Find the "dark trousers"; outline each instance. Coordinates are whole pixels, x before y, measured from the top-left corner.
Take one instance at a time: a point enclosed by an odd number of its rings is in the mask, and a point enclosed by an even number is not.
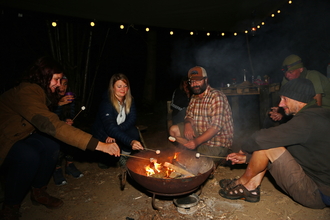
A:
[[[53,173],[59,152],[59,143],[52,139],[44,135],[35,133],[26,138],[15,143],[10,150],[4,162],[3,167],[5,174],[5,198],[4,203],[8,205],[16,205],[20,204],[31,187],[40,188],[47,185],[51,176]]]

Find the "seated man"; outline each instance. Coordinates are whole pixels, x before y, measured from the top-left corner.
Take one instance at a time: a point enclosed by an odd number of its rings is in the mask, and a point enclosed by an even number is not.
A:
[[[253,134],[247,143],[242,146],[240,153],[232,153],[227,156],[227,160],[231,160],[233,164],[241,164],[249,162],[245,173],[238,179],[224,179],[219,182],[222,189],[218,192],[222,197],[230,199],[243,199],[249,202],[258,202],[260,199],[260,184],[267,170],[269,170],[279,186],[291,197],[297,202],[305,206],[312,208],[323,208],[330,205],[330,156],[329,152],[330,146],[330,137],[329,133],[330,123],[330,110],[316,105],[314,88],[310,80],[300,78],[291,80],[282,87],[280,91],[281,101],[279,106],[284,108],[286,115],[291,114],[295,116],[289,121],[276,127],[260,130]],[[251,156],[250,160],[247,159]]]
[[[313,84],[315,91],[316,95],[315,95],[314,99],[316,99],[318,105],[323,107],[330,108],[330,80],[326,76],[315,70],[307,70],[299,56],[293,54],[285,58],[282,65],[282,69],[284,76],[281,84],[282,86],[292,79],[301,78],[309,79]],[[270,113],[269,111],[270,117],[273,121],[277,121],[281,123],[285,123],[287,121],[291,119],[291,117],[286,117],[278,107],[272,107]],[[266,121],[264,127],[265,128],[272,126],[273,122]]]
[[[192,150],[196,150],[202,154],[214,156],[224,157],[228,155],[228,151],[231,147],[233,139],[233,122],[231,109],[226,96],[220,91],[213,88],[208,85],[208,79],[206,71],[203,67],[195,66],[188,71],[188,82],[191,88],[193,94],[187,109],[184,123],[180,123],[176,125],[171,126],[169,132],[172,137],[181,137],[186,139],[185,147]],[[219,161],[219,159],[214,159],[216,165]]]

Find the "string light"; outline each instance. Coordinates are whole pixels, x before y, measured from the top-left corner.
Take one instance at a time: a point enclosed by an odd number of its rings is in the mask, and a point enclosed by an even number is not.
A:
[[[265,25],[265,22],[262,22],[261,25]]]
[[[58,26],[57,25],[57,24],[54,20],[52,23],[53,28],[54,27]]]
[[[190,34],[191,36],[194,35],[194,32],[191,31]]]
[[[149,32],[150,29],[148,27],[145,29],[147,33],[148,32]]]
[[[243,33],[247,34],[248,32],[248,30],[244,30],[246,31]]]
[[[90,26],[93,27],[95,26],[95,23],[94,22],[90,22]]]
[[[288,0],[288,4],[292,4],[292,1],[290,0],[289,2]]]
[[[271,17],[275,17],[275,14],[271,14]]]
[[[237,33],[235,31],[234,36],[237,36]]]
[[[210,33],[209,32],[205,35],[210,36]]]
[[[282,12],[280,11],[279,9],[277,12],[278,14]]]
[[[170,31],[170,35],[173,35],[175,33],[172,31]]]
[[[261,26],[259,25],[257,25],[258,30]]]
[[[225,36],[225,33],[224,32],[220,35]]]
[[[120,29],[124,29],[124,25],[120,25]]]

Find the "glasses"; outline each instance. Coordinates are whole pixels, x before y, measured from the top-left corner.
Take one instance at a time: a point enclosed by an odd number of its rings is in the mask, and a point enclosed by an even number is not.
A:
[[[205,79],[205,77],[199,80],[188,80],[188,82],[190,85],[193,84],[200,84],[202,81],[203,80]]]

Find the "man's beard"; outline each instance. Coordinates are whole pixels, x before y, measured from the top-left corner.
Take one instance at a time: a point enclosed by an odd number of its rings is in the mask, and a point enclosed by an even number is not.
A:
[[[192,90],[193,94],[197,95],[201,94],[206,90],[207,86],[204,82],[202,85],[198,86],[196,86],[192,87]]]

